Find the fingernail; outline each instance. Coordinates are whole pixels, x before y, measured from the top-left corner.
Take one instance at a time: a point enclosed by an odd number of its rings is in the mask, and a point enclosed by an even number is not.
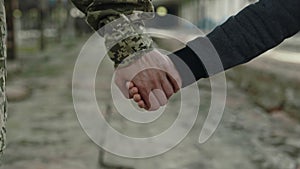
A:
[[[130,82],[126,82],[126,88],[129,89],[130,87]]]

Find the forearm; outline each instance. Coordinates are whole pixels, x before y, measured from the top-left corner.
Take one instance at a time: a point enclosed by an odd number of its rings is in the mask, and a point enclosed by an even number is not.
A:
[[[86,14],[86,19],[89,24],[94,30],[99,32],[99,34],[105,38],[105,45],[108,50],[108,54],[114,62],[116,68],[120,63],[122,67],[129,64],[143,54],[140,53],[146,52],[152,50],[152,46],[153,42],[149,35],[144,33],[144,29],[143,20],[152,18],[153,12],[153,8],[151,0],[134,0],[136,1],[128,0],[117,1],[105,0],[72,0],[73,2],[80,10]]]
[[[188,46],[200,46],[208,41],[210,41],[218,53],[225,71],[226,70],[237,65],[245,63],[274,47],[281,43],[285,39],[290,37],[297,33],[300,29],[300,0],[262,0],[259,2],[249,6],[244,9],[238,14],[230,18],[223,24],[219,26],[206,36],[208,39],[201,37],[194,40],[188,43]],[[192,64],[186,62],[195,76],[197,81],[201,78],[210,76],[220,72],[211,72],[207,74],[203,65],[199,57],[211,57],[204,52],[202,56],[198,56],[195,52],[188,47],[174,53],[185,60],[193,60]]]

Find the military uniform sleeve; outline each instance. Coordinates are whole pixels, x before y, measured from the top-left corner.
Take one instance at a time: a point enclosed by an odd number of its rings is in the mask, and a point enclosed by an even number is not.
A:
[[[150,36],[144,33],[144,25],[143,20],[150,19],[153,17],[153,6],[150,0],[72,0],[75,6],[83,12],[86,16],[87,21],[92,28],[96,31],[101,30],[99,32],[105,39],[106,48],[108,49],[108,54],[115,64],[115,67],[122,66],[126,66],[141,56],[145,53],[153,49],[153,42]]]

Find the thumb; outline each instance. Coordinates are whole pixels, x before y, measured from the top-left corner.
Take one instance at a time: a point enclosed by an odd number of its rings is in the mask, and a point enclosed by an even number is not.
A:
[[[127,86],[128,86],[128,82],[124,80],[123,79],[116,76],[115,79],[115,83],[124,96],[124,97],[128,99],[130,98],[129,89]]]

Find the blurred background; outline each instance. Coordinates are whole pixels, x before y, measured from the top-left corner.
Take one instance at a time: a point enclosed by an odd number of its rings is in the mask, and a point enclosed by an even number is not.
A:
[[[222,123],[214,136],[209,142],[202,145],[197,145],[197,139],[210,104],[210,82],[202,79],[198,84],[201,92],[201,105],[197,124],[185,140],[173,150],[158,157],[140,160],[121,158],[105,152],[98,147],[89,139],[81,128],[73,108],[71,88],[72,84],[72,74],[76,59],[82,47],[93,32],[85,22],[83,13],[78,10],[67,0],[5,0],[7,15],[8,37],[7,45],[8,57],[8,70],[7,93],[9,102],[8,111],[9,115],[8,124],[8,145],[4,156],[3,169],[126,169],[134,168],[139,169],[197,169],[201,168],[224,169],[241,168],[248,169],[300,169],[300,89],[300,67],[300,33],[296,35],[248,64],[238,67],[226,72],[228,80],[228,92],[227,105]],[[249,4],[257,2],[254,0],[157,0],[153,2],[158,16],[163,18],[170,14],[181,17],[191,22],[205,33],[207,33]],[[111,89],[102,81],[111,80],[111,75],[103,73],[97,81],[96,89],[98,101],[104,106],[104,111],[107,116],[112,116],[111,124],[121,132],[138,136],[156,133],[176,119],[176,113],[169,113],[153,124],[140,130],[134,129],[135,126],[116,115],[108,90]],[[184,31],[187,25],[179,25],[174,19],[166,23],[157,19],[150,29],[174,36],[181,36],[184,42],[193,39],[193,35],[187,35]],[[172,39],[161,36],[153,36],[159,47],[172,51],[182,47]],[[180,101],[180,97],[176,96],[170,102],[168,111],[175,112]],[[100,68],[109,72],[113,69],[113,64],[107,60]],[[88,87],[84,81],[75,84],[78,90],[83,90]]]

